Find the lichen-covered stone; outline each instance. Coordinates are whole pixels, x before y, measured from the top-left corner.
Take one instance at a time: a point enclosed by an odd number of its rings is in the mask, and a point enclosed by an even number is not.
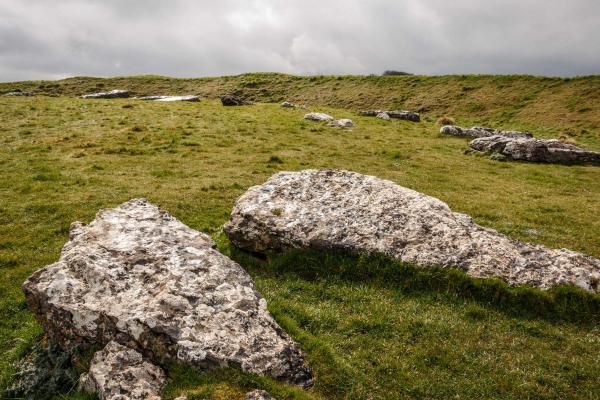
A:
[[[104,349],[95,353],[90,365],[89,372],[82,374],[80,378],[80,390],[97,394],[100,400],[161,400],[161,395],[166,383],[166,375],[161,368],[145,360],[139,352],[111,341]]]
[[[307,113],[304,117],[305,120],[316,121],[332,121],[333,117],[325,113],[311,112],[312,113]]]
[[[499,154],[509,159],[534,162],[555,163],[600,163],[600,152],[588,151],[571,144],[565,143],[555,139],[550,140],[513,138],[497,135],[475,139],[468,144],[471,148],[478,151]]]
[[[453,125],[445,125],[440,129],[440,133],[442,134],[454,136],[466,136],[476,138],[486,137],[498,135],[511,138],[531,138],[534,136],[532,134],[527,132],[513,131],[504,131],[491,128],[481,127],[476,126],[468,129]]]
[[[500,277],[512,285],[526,284],[546,289],[558,284],[572,284],[590,291],[597,291],[600,278],[600,260],[565,249],[555,250],[510,239],[494,230],[477,225],[466,215],[452,212],[448,205],[437,199],[400,186],[390,181],[347,171],[327,170],[307,170],[298,172],[282,172],[273,176],[264,184],[252,187],[238,199],[224,230],[235,246],[255,253],[284,252],[293,249],[317,249],[355,253],[380,253],[421,266],[459,267],[474,277]]]
[[[275,400],[275,398],[270,395],[267,391],[263,390],[258,390],[258,389],[247,393],[245,396],[245,400]]]
[[[239,364],[243,370],[268,375],[280,380],[301,385],[310,385],[311,373],[297,344],[282,330],[268,313],[266,302],[256,290],[250,276],[236,263],[214,249],[214,242],[206,235],[191,229],[166,212],[142,199],[134,199],[115,208],[100,211],[89,225],[73,223],[70,233],[70,241],[64,246],[59,261],[34,273],[23,285],[29,306],[50,336],[65,348],[75,344],[105,344],[113,340],[140,352],[157,364],[172,360],[189,364],[201,370],[211,367]]]
[[[288,101],[285,101],[280,105],[284,108],[295,108],[296,106],[292,103]]]
[[[341,120],[336,120],[332,121],[327,124],[328,126],[346,128],[353,127],[354,125],[353,121],[350,119],[339,119]]]
[[[129,96],[129,92],[125,90],[114,90],[107,92],[103,92],[88,94],[81,96],[81,98],[86,99],[103,99],[124,98],[128,98]]]

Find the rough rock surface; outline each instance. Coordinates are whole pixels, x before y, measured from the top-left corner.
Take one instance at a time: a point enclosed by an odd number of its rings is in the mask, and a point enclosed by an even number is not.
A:
[[[223,106],[239,106],[248,105],[252,104],[252,103],[237,96],[233,95],[225,95],[221,97],[221,101]]]
[[[111,341],[104,349],[95,353],[91,362],[89,372],[82,374],[80,380],[80,389],[89,393],[96,393],[100,400],[161,400],[161,395],[166,383],[166,375],[161,368],[145,360],[139,352]]]
[[[478,226],[466,215],[452,212],[446,204],[439,200],[379,178],[346,171],[326,170],[307,170],[298,172],[281,172],[271,177],[266,183],[251,188],[239,198],[223,230],[236,247],[257,253],[282,252],[296,248],[311,248],[354,253],[382,253],[401,260],[423,266],[457,267],[476,277],[500,277],[512,285],[527,284],[542,288],[548,288],[557,284],[573,284],[591,291],[597,291],[600,278],[600,260],[564,249],[556,250],[512,240],[494,230]]]
[[[332,121],[328,123],[328,126],[345,128],[352,127],[355,125],[351,119],[341,119],[339,120]]]
[[[329,121],[333,120],[333,117],[325,113],[311,112],[312,113],[307,113],[304,117],[304,119],[314,121]]]
[[[199,101],[199,97],[197,96],[192,95],[178,96],[163,96],[160,95],[156,96],[147,96],[135,98],[138,100],[162,101],[168,102],[173,101],[184,101],[195,102]]]
[[[172,360],[189,364],[200,370],[236,363],[245,371],[269,375],[280,380],[301,385],[310,385],[311,373],[297,344],[282,330],[268,313],[266,302],[256,290],[250,276],[236,263],[214,249],[214,242],[206,235],[191,229],[164,211],[142,199],[133,199],[113,209],[101,210],[88,226],[75,222],[70,229],[70,240],[63,248],[59,261],[34,273],[23,285],[29,306],[52,339],[67,348],[75,344],[105,344],[113,340],[140,352],[157,364]]]
[[[293,103],[286,101],[285,101],[280,105],[284,108],[295,108],[295,105]]]
[[[35,96],[35,94],[31,92],[13,91],[15,92],[10,92],[3,94],[6,96],[25,97]]]
[[[571,144],[564,143],[558,140],[529,139],[525,138],[514,138],[497,135],[495,136],[486,137],[475,139],[468,144],[473,149],[479,151],[502,155],[509,159],[535,162],[556,163],[600,163],[600,152],[588,151]]]
[[[81,96],[81,98],[86,99],[101,99],[124,98],[128,98],[129,96],[129,92],[125,90],[114,90],[107,92],[103,92],[88,94]]]
[[[470,129],[463,128],[458,126],[450,125],[445,125],[440,129],[440,133],[443,134],[455,136],[467,136],[475,138],[487,137],[492,136],[499,135],[512,138],[533,138],[532,134],[527,132],[513,131],[506,131],[498,130],[490,128],[482,127],[473,127]]]
[[[368,110],[364,111],[360,111],[358,115],[365,116],[377,117],[381,118],[386,119],[384,115],[385,113],[389,118],[396,119],[400,119],[407,120],[413,122],[420,122],[420,114],[416,112],[408,111],[396,111],[374,110]]]
[[[273,397],[267,392],[263,390],[258,390],[258,389],[247,393],[245,396],[245,400],[275,400],[275,398]]]
[[[387,120],[391,119],[390,118],[389,114],[385,112],[381,112],[376,115],[376,118]]]

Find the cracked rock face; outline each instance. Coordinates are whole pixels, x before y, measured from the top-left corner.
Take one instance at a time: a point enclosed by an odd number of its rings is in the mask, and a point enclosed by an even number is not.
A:
[[[166,383],[166,375],[161,368],[145,360],[139,352],[111,341],[104,349],[95,353],[91,362],[89,372],[81,375],[80,382],[80,389],[89,393],[96,393],[100,400],[161,400],[161,395]]]
[[[107,92],[103,92],[88,94],[81,96],[81,98],[86,99],[101,99],[124,98],[128,98],[129,96],[129,92],[125,90],[114,90]]]
[[[600,163],[600,152],[588,151],[571,144],[563,143],[558,140],[528,139],[504,137],[505,136],[491,136],[473,140],[468,145],[473,149],[479,151],[500,154],[510,159],[535,162],[556,163]]]
[[[545,289],[557,284],[572,284],[591,291],[597,291],[600,278],[600,260],[564,249],[557,250],[513,240],[493,230],[477,225],[466,215],[452,212],[448,205],[439,200],[379,178],[346,171],[328,170],[306,170],[298,172],[281,172],[271,177],[266,183],[251,188],[237,200],[229,221],[224,226],[225,233],[237,247],[256,253],[283,252],[293,249],[315,249],[356,253],[380,253],[421,266],[458,267],[474,277],[498,277],[513,285],[527,284]]]
[[[112,209],[101,210],[88,226],[76,222],[71,226],[70,240],[63,248],[59,261],[34,273],[23,285],[29,306],[52,339],[67,348],[75,344],[104,344],[113,341],[139,351],[151,361],[159,364],[171,360],[186,363],[200,369],[238,364],[246,371],[267,375],[286,382],[302,385],[311,385],[311,373],[297,344],[280,328],[267,311],[266,302],[256,290],[250,276],[236,263],[214,249],[215,243],[206,235],[191,229],[166,212],[142,199],[134,199]]]
[[[453,136],[467,136],[475,138],[487,137],[492,136],[498,135],[511,138],[533,138],[532,134],[527,132],[513,131],[506,131],[498,130],[490,128],[482,127],[473,127],[470,129],[463,128],[458,126],[451,125],[447,125],[440,128],[440,133]]]
[[[316,121],[332,121],[333,117],[325,113],[311,112],[312,113],[307,113],[304,117],[305,120]]]

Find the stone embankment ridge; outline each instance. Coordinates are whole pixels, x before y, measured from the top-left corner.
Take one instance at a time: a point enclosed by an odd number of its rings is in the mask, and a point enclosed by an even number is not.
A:
[[[112,209],[101,210],[90,224],[73,223],[70,232],[70,240],[65,245],[57,262],[35,272],[23,285],[29,307],[44,328],[49,338],[66,349],[76,345],[84,349],[91,346],[101,346],[114,342],[140,353],[150,362],[159,365],[171,361],[187,364],[201,371],[211,368],[238,365],[245,371],[270,376],[281,381],[306,387],[312,384],[311,371],[298,344],[291,339],[269,314],[266,301],[256,289],[249,275],[236,263],[214,249],[215,243],[205,234],[191,229],[166,212],[143,199],[134,199]]]
[[[454,212],[442,201],[377,177],[339,170],[306,170],[297,172],[279,172],[263,184],[252,187],[238,199],[224,230],[234,246],[255,253],[279,253],[295,249],[313,249],[360,254],[382,254],[423,267],[456,267],[475,277],[499,277],[511,285],[529,285],[543,289],[562,284],[571,284],[592,292],[599,291],[600,273],[600,260],[565,249],[552,249],[511,239],[497,231],[477,225],[468,215]]]
[[[535,162],[550,163],[561,163],[565,164],[576,163],[600,163],[600,152],[585,150],[572,144],[564,143],[555,139],[543,139],[521,138],[509,137],[501,135],[477,138],[469,143],[469,147],[477,151],[499,155],[509,160]]]

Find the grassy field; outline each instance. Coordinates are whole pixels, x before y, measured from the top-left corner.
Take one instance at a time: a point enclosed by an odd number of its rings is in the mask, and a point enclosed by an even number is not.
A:
[[[84,100],[66,97],[0,98],[0,389],[7,386],[14,371],[12,365],[39,339],[42,332],[27,309],[19,286],[32,271],[57,260],[72,220],[90,221],[99,208],[111,207],[135,197],[147,197],[190,226],[213,235],[223,252],[235,256],[250,272],[278,322],[302,344],[315,371],[316,385],[308,393],[232,369],[200,375],[180,366],[171,366],[167,399],[186,392],[192,398],[241,399],[246,389],[264,387],[280,398],[316,399],[487,398],[530,399],[599,398],[600,328],[595,321],[575,321],[506,308],[500,303],[444,290],[396,285],[393,279],[344,272],[376,262],[304,253],[262,264],[232,250],[221,230],[237,197],[250,186],[261,183],[277,171],[310,168],[343,168],[388,179],[446,201],[455,211],[467,213],[479,223],[520,239],[555,247],[566,247],[600,258],[600,168],[596,166],[569,166],[495,162],[484,156],[465,154],[467,139],[440,136],[434,120],[448,113],[461,125],[490,124],[503,128],[530,129],[539,137],[556,137],[567,129],[583,147],[600,150],[600,78],[560,79],[521,77],[480,77],[300,78],[281,75],[249,75],[238,77],[187,81],[148,77],[107,80],[84,78],[55,82],[0,84],[0,92],[15,88],[45,90],[49,94],[80,94],[94,88],[126,88],[139,93],[199,93],[211,98],[225,91],[240,90],[257,100],[278,101],[284,98],[305,103],[312,109],[354,119],[357,127],[346,131],[301,120],[305,110],[283,109],[276,104],[261,104],[227,109],[212,99],[196,103],[161,103],[130,100]],[[376,106],[426,109],[423,124],[358,117],[352,110]],[[72,393],[61,398],[81,398]]]

